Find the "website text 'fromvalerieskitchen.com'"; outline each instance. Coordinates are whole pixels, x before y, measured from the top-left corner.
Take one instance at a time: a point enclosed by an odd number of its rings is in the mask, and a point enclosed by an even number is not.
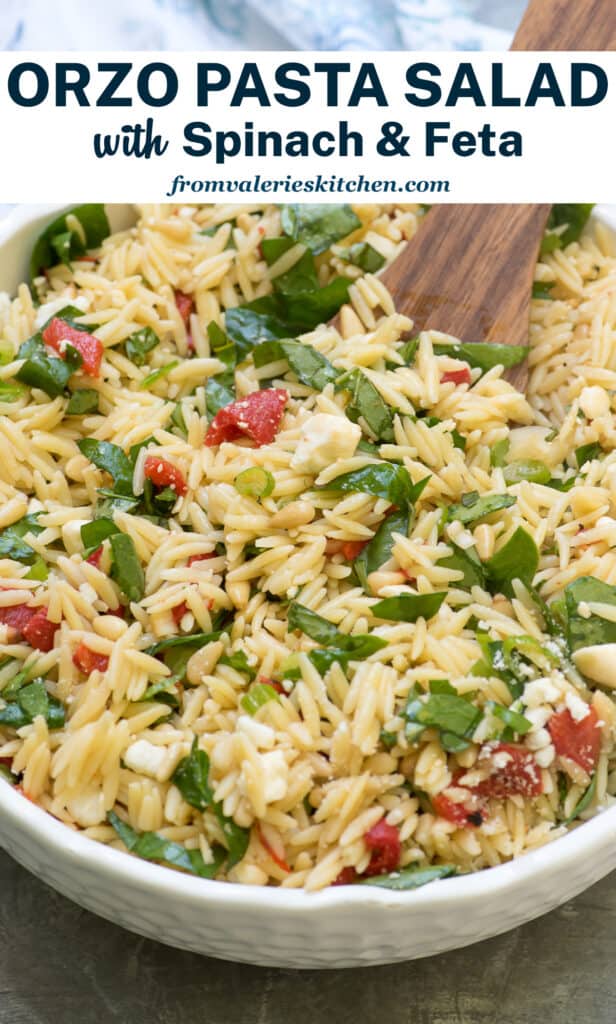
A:
[[[266,178],[257,173],[252,178],[206,179],[190,179],[179,174],[174,177],[165,193],[166,197],[173,198],[200,195],[258,194],[262,193],[323,195],[344,193],[361,194],[395,193],[446,194],[451,192],[452,184],[449,179],[413,179],[405,180],[368,178],[362,174],[348,177],[334,174],[303,178],[287,175],[281,179]]]

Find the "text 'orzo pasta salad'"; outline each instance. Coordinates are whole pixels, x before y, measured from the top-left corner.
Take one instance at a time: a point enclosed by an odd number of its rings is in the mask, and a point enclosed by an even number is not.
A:
[[[412,321],[398,314],[377,273],[415,234],[425,213],[419,206],[239,206],[142,207],[133,229],[111,235],[103,206],[90,203],[49,224],[32,252],[31,281],[0,306],[0,767],[5,780],[62,822],[101,842],[203,878],[314,889],[340,883],[411,889],[437,878],[488,867],[546,843],[613,800],[616,667],[616,253],[606,229],[585,227],[591,207],[554,206],[536,272],[526,398],[506,382],[506,367],[525,358],[526,349],[458,342],[435,330],[414,335]]]

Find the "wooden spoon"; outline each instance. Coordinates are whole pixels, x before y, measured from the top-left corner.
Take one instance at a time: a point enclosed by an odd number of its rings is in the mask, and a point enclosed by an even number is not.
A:
[[[550,209],[550,205],[434,205],[417,237],[382,274],[382,280],[394,296],[398,311],[412,318],[418,330],[430,328],[446,332],[464,341],[496,342],[527,346],[532,285],[539,247]],[[616,50],[616,0],[531,0],[512,45],[516,50]],[[527,384],[528,370],[526,361],[507,372],[507,379],[523,392]]]

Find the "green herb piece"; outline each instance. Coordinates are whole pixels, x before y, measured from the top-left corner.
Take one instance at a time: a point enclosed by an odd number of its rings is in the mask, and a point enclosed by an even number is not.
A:
[[[63,358],[51,356],[48,352],[42,340],[42,333],[39,332],[19,346],[18,358],[26,360],[17,373],[15,378],[25,384],[43,391],[50,397],[54,398],[63,394],[70,378],[82,364],[82,356],[71,346],[67,344]]]
[[[477,492],[469,492],[462,496],[460,503],[449,506],[447,516],[449,522],[456,520],[466,525],[481,519],[496,512],[510,507],[516,503],[516,498],[509,494],[480,496]]]
[[[495,443],[491,448],[490,457],[490,463],[492,467],[501,467],[505,465],[505,461],[510,447],[510,442],[509,438],[504,438]]]
[[[224,655],[219,660],[219,664],[228,666],[239,672],[247,675],[250,681],[254,679],[256,675],[255,671],[249,663],[246,654],[242,649],[230,655]]]
[[[565,589],[567,620],[567,638],[571,652],[583,647],[616,642],[616,622],[601,617],[593,613],[588,617],[580,615],[579,604],[599,603],[616,607],[616,587],[590,576],[579,578],[568,585]]]
[[[48,694],[43,680],[39,678],[26,685],[13,689],[14,697],[0,712],[0,726],[8,726],[17,729],[32,723],[37,716],[43,716],[50,730],[63,728],[65,721],[64,708],[59,701]],[[1,695],[5,700],[10,695],[7,687]]]
[[[542,282],[534,281],[532,288],[532,298],[538,300],[553,300],[554,297],[551,292],[556,282]]]
[[[425,701],[419,701],[412,720],[416,721],[422,726],[435,728],[461,739],[467,739],[471,737],[482,716],[482,712],[470,702],[462,697],[448,693],[436,693],[429,695]],[[405,714],[409,714],[408,707]]]
[[[453,554],[442,559],[435,563],[440,567],[459,571],[464,574],[462,580],[451,583],[451,587],[469,590],[474,586],[485,587],[485,572],[481,562],[473,548],[463,549],[452,542]]]
[[[394,621],[415,622],[421,617],[428,620],[436,614],[447,595],[446,591],[421,594],[403,594],[383,599],[372,606],[371,611],[375,617]]]
[[[143,569],[140,562],[132,539],[127,534],[117,533],[110,536],[111,556],[111,576],[117,584],[121,592],[129,602],[137,602],[141,600],[145,591],[145,579]]]
[[[373,436],[380,441],[394,441],[393,413],[376,388],[365,374],[356,368],[345,373],[337,379],[335,391],[344,390],[349,391],[351,396],[344,412],[350,420],[357,423],[361,417]]]
[[[497,551],[485,565],[486,572],[491,590],[510,596],[513,592],[512,583],[514,579],[518,579],[525,583],[531,585],[539,564],[539,552],[534,540],[522,527],[518,527],[506,544]]]
[[[167,376],[179,363],[178,359],[170,362],[146,375],[141,382],[140,387],[141,390],[148,390],[159,381]]]
[[[317,489],[341,492],[361,492],[380,497],[401,508],[416,502],[430,479],[429,474],[415,485],[405,467],[384,462],[363,466],[362,468],[336,477],[327,484]]]
[[[275,485],[275,481],[273,475],[262,467],[250,467],[240,472],[235,478],[234,485],[239,494],[243,496],[249,496],[257,498],[265,498],[272,494]]]
[[[578,240],[591,214],[594,204],[554,204],[552,208],[547,226],[547,233],[544,237],[544,242],[555,237],[556,243],[553,248],[565,248],[572,242]],[[553,234],[555,228],[561,227],[566,224],[565,230],[557,234]]]
[[[387,646],[387,641],[375,635],[350,635],[339,632],[334,624],[297,602],[293,602],[289,607],[288,616],[288,628],[290,632],[296,629],[301,631],[318,643],[323,644],[325,649],[310,651],[309,658],[322,675],[336,661],[344,667],[351,661],[364,659],[379,650]]]
[[[146,326],[131,335],[125,342],[125,350],[127,358],[131,360],[135,366],[140,367],[144,365],[146,361],[146,355],[156,347],[158,346],[160,340],[151,327]]]
[[[595,796],[597,784],[597,775],[595,771],[592,777],[591,781],[578,802],[569,816],[560,823],[562,826],[568,826],[577,818],[590,806]]]
[[[354,561],[353,566],[360,582],[365,591],[369,593],[368,578],[371,573],[377,570],[390,559],[394,543],[394,534],[408,535],[410,516],[408,509],[391,512],[382,522],[371,540],[363,549]]]
[[[240,702],[242,709],[252,716],[255,715],[260,708],[272,700],[280,702],[279,696],[274,687],[266,683],[255,683],[248,692],[241,697]]]
[[[181,679],[177,676],[169,676],[160,679],[150,685],[137,703],[141,703],[156,702],[165,704],[174,710],[179,709],[180,703],[177,684]]]
[[[313,254],[307,249],[289,270],[273,279],[274,289],[284,295],[289,295],[314,291],[318,289],[318,277]],[[261,244],[262,251],[268,266],[274,265],[282,255],[296,244],[291,238],[264,239]]]
[[[180,844],[168,840],[154,832],[138,833],[122,820],[113,812],[109,812],[107,818],[128,851],[144,860],[159,861],[169,866],[175,867],[202,878],[211,879],[218,873],[224,859],[224,854],[220,848],[214,850],[214,862],[206,864],[199,850],[188,850]]]
[[[417,889],[429,883],[455,875],[458,869],[455,865],[437,865],[429,867],[408,867],[386,875],[381,875],[358,880],[361,884],[385,888],[396,891],[407,891]]]
[[[223,362],[225,368],[222,372],[206,381],[206,407],[209,418],[213,418],[220,409],[228,405],[235,400],[235,370],[237,359],[236,346],[214,320],[207,327],[211,351],[213,356]]]
[[[172,777],[172,782],[180,791],[187,803],[201,811],[211,810],[215,813],[226,839],[228,850],[228,860],[227,867],[230,869],[244,857],[250,837],[250,830],[242,828],[224,814],[221,803],[214,800],[213,791],[209,781],[209,759],[207,754],[198,748],[198,741],[195,736],[190,754],[180,762]]]
[[[519,364],[526,358],[529,350],[528,346],[521,346],[493,343],[470,343],[434,344],[434,351],[435,355],[447,355],[467,362],[471,367],[481,369],[483,373],[500,364],[506,369]]]
[[[99,412],[99,392],[94,389],[79,389],[72,392],[66,407],[65,414],[70,416],[73,415],[82,415]]]
[[[519,460],[512,462],[505,466],[504,471],[504,476],[505,482],[509,485],[516,484],[523,481],[527,481],[540,484],[547,484],[551,477],[550,469],[541,461],[528,459],[530,460]]]
[[[371,245],[366,242],[358,242],[351,246],[340,251],[337,255],[344,260],[358,267],[367,273],[377,273],[384,265],[386,261],[384,256]]]
[[[290,340],[269,340],[255,347],[253,351],[253,362],[257,368],[285,358],[289,366],[300,382],[318,391],[323,390],[327,383],[336,381],[340,375],[341,371],[333,366],[318,350],[306,343]]]
[[[324,204],[289,204],[281,207],[281,222],[284,234],[305,245],[316,255],[325,251],[335,242],[346,237],[362,226],[361,222],[349,204],[334,205]]]
[[[419,343],[419,337],[417,336],[404,343],[397,351],[397,353],[403,361],[404,365],[409,366],[414,363]],[[396,364],[392,364],[392,368],[396,369]]]
[[[532,727],[533,723],[523,715],[511,707],[507,707],[488,701],[486,707],[493,715],[501,720],[507,728],[511,729],[515,733],[522,735],[526,734]]]
[[[184,680],[187,664],[192,655],[209,643],[219,639],[221,634],[218,630],[210,633],[198,633],[185,636],[173,636],[157,642],[146,649],[146,653],[153,656],[162,655],[164,662],[173,674]]]
[[[575,452],[576,463],[580,470],[587,462],[597,459],[602,454],[603,450],[601,446],[598,442],[592,442],[579,447]]]
[[[87,249],[97,248],[110,233],[110,228],[103,204],[83,204],[72,209],[61,215],[51,222],[39,237],[33,249],[30,262],[30,274],[31,280],[38,276],[42,271],[60,261],[70,266],[70,261],[84,255]],[[71,213],[79,222],[85,236],[85,246],[80,233],[67,228],[66,218]]]
[[[398,738],[397,734],[388,731],[382,728],[379,735],[379,742],[388,750],[390,750],[397,745]]]
[[[120,446],[106,441],[100,441],[90,438],[86,438],[77,442],[77,446],[83,455],[98,468],[110,474],[113,480],[116,494],[124,496],[132,496],[133,465]]]
[[[111,490],[103,488],[97,490],[100,497],[98,500],[95,511],[95,518],[112,518],[115,511],[130,512],[135,511],[139,505],[139,498],[131,497],[122,494],[118,494]]]
[[[278,293],[257,299],[245,305],[225,311],[225,325],[227,333],[237,347],[238,359],[245,359],[254,346],[264,341],[286,339],[311,330],[332,318],[343,303],[347,301],[350,281],[339,276],[323,287],[313,291],[284,294]]]
[[[80,530],[81,540],[86,551],[96,550],[102,544],[104,540],[121,532],[112,519],[102,517],[82,525]]]
[[[19,400],[26,394],[26,390],[25,386],[17,382],[5,381],[0,381],[0,402],[12,403]]]

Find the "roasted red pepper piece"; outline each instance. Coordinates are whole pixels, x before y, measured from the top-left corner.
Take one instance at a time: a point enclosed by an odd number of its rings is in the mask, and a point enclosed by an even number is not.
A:
[[[144,474],[147,479],[151,480],[155,487],[162,488],[169,487],[176,492],[180,497],[187,493],[187,487],[186,482],[182,473],[176,466],[164,459],[157,456],[151,455],[146,458],[144,464]]]
[[[100,546],[90,553],[90,554],[86,559],[87,562],[93,565],[98,568],[100,567],[100,563],[103,552],[103,547],[101,544]]]
[[[107,669],[109,664],[109,658],[106,656],[93,651],[87,647],[84,643],[80,643],[73,655],[73,662],[77,668],[85,674],[89,676],[94,669],[104,673]]]
[[[597,762],[601,746],[601,731],[598,724],[599,720],[596,710],[591,707],[584,718],[575,720],[568,708],[553,715],[547,724],[548,729],[557,754],[569,758],[587,772],[592,772]]]
[[[370,541],[368,540],[362,540],[358,541],[346,541],[342,543],[341,551],[346,561],[352,561],[357,558]]]
[[[42,607],[37,610],[28,623],[22,630],[24,638],[32,647],[44,652],[50,651],[53,647],[55,634],[59,627],[59,624],[50,621],[47,616],[47,608]]]
[[[187,567],[192,567],[193,564],[216,557],[216,552],[212,551],[207,553],[195,555],[190,556],[187,563]]]
[[[441,376],[441,384],[452,382],[457,386],[464,384],[470,385],[472,381],[471,373],[469,367],[464,367],[463,369],[447,371]]]
[[[86,331],[79,330],[69,325],[60,318],[53,318],[42,333],[44,342],[58,352],[61,357],[65,359],[64,342],[69,344],[82,356],[82,371],[92,377],[99,377],[104,348],[98,338]]]
[[[0,622],[4,624],[18,636],[23,634],[24,629],[36,613],[36,609],[31,608],[25,604],[19,604],[0,608]]]
[[[175,304],[186,327],[188,328],[190,317],[194,310],[194,302],[193,297],[179,290],[175,290],[174,294]]]
[[[232,441],[244,436],[248,437],[258,446],[271,443],[278,432],[289,393],[283,389],[266,389],[251,393],[245,398],[232,403],[220,409],[210,424],[205,440],[207,446],[215,446],[225,441]]]
[[[401,852],[401,844],[398,829],[388,824],[382,819],[373,826],[365,833],[364,838],[366,845],[371,852],[371,859],[364,873],[366,877],[384,874],[394,871],[399,867]]]
[[[485,813],[482,808],[472,809],[464,803],[456,803],[442,793],[432,797],[431,801],[435,814],[438,816],[444,818],[462,828],[476,827],[480,826],[485,818]],[[469,798],[472,796],[469,791]]]
[[[472,792],[487,797],[502,799],[517,795],[528,797],[538,796],[542,791],[541,770],[531,751],[523,747],[500,742],[492,747],[489,754],[492,765],[492,771],[489,777],[472,788]]]

